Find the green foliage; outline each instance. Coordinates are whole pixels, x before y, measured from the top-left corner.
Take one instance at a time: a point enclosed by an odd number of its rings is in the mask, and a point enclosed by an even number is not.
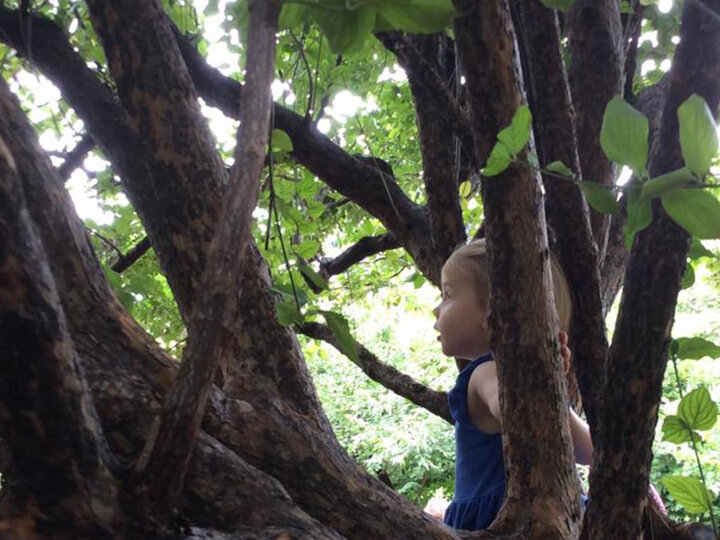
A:
[[[666,476],[662,478],[663,484],[668,490],[673,498],[680,502],[687,512],[694,514],[701,514],[709,510],[712,498],[712,495],[703,484],[698,479],[679,476]]]
[[[618,214],[620,210],[619,205],[613,192],[593,182],[579,181],[578,184],[590,206],[599,212],[611,214]]]
[[[510,124],[499,132],[497,137],[497,141],[492,150],[486,165],[481,171],[484,176],[489,177],[497,175],[504,171],[515,157],[526,145],[530,139],[532,122],[532,116],[529,108],[525,105],[521,105],[516,112],[513,117]]]
[[[678,113],[681,149],[686,165],[698,178],[702,178],[708,171],[712,160],[718,152],[718,135],[714,117],[704,99],[694,93],[678,108]]]
[[[384,31],[397,30],[414,33],[435,33],[446,29],[457,14],[449,0],[370,0],[366,2],[349,3],[344,0],[318,0],[302,3],[286,2],[281,13],[280,29],[292,29],[312,23],[317,24],[322,30],[333,52],[340,54],[356,53],[363,50],[373,31]]]
[[[664,209],[675,221],[695,237],[700,239],[715,238],[720,238],[720,201],[709,191],[691,188],[680,188],[665,193],[661,198]]]
[[[600,136],[601,147],[610,160],[622,165],[627,165],[637,176],[645,176],[648,151],[648,142],[649,126],[647,118],[621,98],[616,96],[607,104],[603,119]]]

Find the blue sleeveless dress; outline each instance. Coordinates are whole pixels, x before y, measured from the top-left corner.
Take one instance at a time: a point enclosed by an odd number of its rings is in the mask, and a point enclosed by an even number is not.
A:
[[[456,529],[479,530],[487,528],[495,518],[503,502],[506,489],[501,434],[487,434],[477,429],[470,418],[467,406],[467,398],[468,384],[473,371],[481,364],[492,360],[492,355],[488,354],[472,361],[459,373],[455,387],[449,393],[450,411],[455,423],[456,458],[454,499],[446,511],[444,521],[448,525]]]

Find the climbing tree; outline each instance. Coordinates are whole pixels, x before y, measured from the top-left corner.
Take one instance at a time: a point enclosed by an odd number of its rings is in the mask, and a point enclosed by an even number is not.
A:
[[[605,0],[399,1],[368,2],[251,0],[224,4],[220,39],[244,58],[228,75],[207,64],[214,42],[202,36],[193,4],[90,0],[52,3],[7,2],[0,6],[0,40],[5,44],[0,87],[0,305],[2,464],[1,530],[10,537],[366,538],[638,538],[647,530],[656,538],[690,537],[693,530],[662,519],[646,498],[653,440],[676,303],[691,246],[720,235],[720,207],[709,170],[718,150],[715,118],[720,98],[720,0],[690,0],[665,17],[649,2]],[[445,528],[353,462],[338,443],[319,401],[295,334],[331,342],[380,384],[448,420],[446,397],[386,365],[352,337],[345,317],[324,305],[338,280],[356,293],[407,266],[410,280],[439,285],[441,265],[456,246],[471,237],[486,237],[490,254],[492,348],[497,358],[508,490],[505,503],[490,532],[464,533]],[[587,415],[595,447],[587,512],[583,517],[567,422],[566,384],[560,365],[548,265],[550,248],[557,253],[573,292],[571,396]],[[79,219],[63,184],[90,151],[109,164],[96,176],[99,189],[130,202],[118,217],[127,229],[112,240]],[[147,290],[175,301],[159,318],[145,312],[118,273],[147,260],[151,249],[164,276]],[[331,97],[344,88],[374,94],[377,112],[369,124],[357,114],[343,127],[323,117]],[[52,121],[22,109],[40,106],[16,75],[27,70],[42,74],[61,91]],[[640,36],[650,24],[673,59],[666,75],[643,73],[638,66],[651,55]],[[78,143],[55,167],[34,130],[76,131]],[[233,141],[215,141],[199,100],[240,123]],[[622,285],[623,292],[612,343],[608,344],[603,319]],[[378,253],[388,257],[368,270],[358,270],[358,263]],[[334,258],[323,254],[331,240],[346,248]],[[406,86],[380,68],[403,68]],[[629,182],[617,184],[621,165],[632,172]],[[218,18],[218,2],[209,2],[204,15]],[[270,99],[274,80],[283,89],[277,103]],[[679,415],[692,436],[693,420]]]

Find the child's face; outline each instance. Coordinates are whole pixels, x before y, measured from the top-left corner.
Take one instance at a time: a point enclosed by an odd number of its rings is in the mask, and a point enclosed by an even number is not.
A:
[[[438,331],[443,353],[452,357],[467,359],[473,359],[489,352],[488,317],[487,300],[479,299],[477,291],[467,279],[460,279],[443,269],[442,274],[442,300],[433,310],[436,320],[434,328]]]

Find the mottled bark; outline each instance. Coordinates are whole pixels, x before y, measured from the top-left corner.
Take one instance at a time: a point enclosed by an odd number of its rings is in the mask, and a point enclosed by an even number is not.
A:
[[[573,463],[563,376],[559,358],[557,318],[552,307],[551,282],[543,200],[539,176],[527,168],[513,165],[499,176],[483,181],[483,198],[490,267],[490,310],[491,346],[497,362],[503,429],[503,448],[507,474],[506,500],[492,528],[503,531],[525,530],[525,538],[574,538],[580,526],[579,484]],[[459,44],[476,41],[471,54],[461,57],[468,85],[478,93],[482,83],[492,81],[484,94],[471,97],[474,133],[480,133],[489,126],[478,124],[478,105],[491,104],[483,113],[492,117],[492,128],[506,126],[524,100],[515,39],[507,2],[455,2],[458,9],[466,14],[455,21],[455,34]],[[476,152],[480,153],[481,136],[476,136]]]
[[[600,280],[597,248],[593,238],[587,205],[578,187],[568,181],[545,175],[543,179],[546,192],[545,207],[548,226],[554,231],[556,238],[555,250],[568,281],[573,302],[573,314],[570,332],[570,346],[573,352],[573,363],[581,391],[583,404],[591,429],[595,428],[607,352],[607,343],[600,291]],[[542,167],[556,160],[562,161],[577,174],[580,170],[575,131],[575,116],[572,104],[560,46],[560,33],[556,13],[546,8],[537,0],[522,0],[515,3],[519,16],[526,70],[526,81],[533,118],[533,125],[539,161]]]
[[[569,78],[576,115],[579,157],[581,168],[581,175],[584,179],[606,185],[613,185],[616,174],[616,166],[609,161],[600,147],[599,134],[606,105],[615,95],[622,95],[624,46],[618,1],[614,0],[576,0],[568,15],[566,27],[570,48],[570,65]],[[608,215],[591,211],[592,230],[598,246],[600,262],[604,259],[610,219]]]
[[[88,3],[93,24],[103,44],[110,69],[117,86],[118,96],[128,115],[133,135],[144,142],[134,159],[144,161],[152,173],[150,177],[152,199],[140,202],[142,194],[138,193],[135,198],[140,206],[153,206],[155,216],[147,216],[144,222],[149,230],[152,243],[167,277],[185,322],[189,321],[201,287],[200,278],[206,262],[206,253],[218,215],[220,187],[225,177],[224,167],[216,150],[214,140],[202,115],[194,87],[182,60],[171,29],[159,3],[125,0],[115,3],[92,1]],[[182,193],[196,191],[196,197],[184,198]]]
[[[604,390],[605,407],[600,420],[600,432],[590,482],[591,502],[583,531],[585,538],[639,538],[646,497],[651,458],[651,446],[655,431],[675,307],[690,241],[689,235],[666,215],[659,202],[655,200],[653,224],[636,236],[628,265],[620,310],[608,359],[607,385]],[[716,111],[720,100],[720,23],[717,18],[708,16],[707,9],[720,13],[720,1],[712,0],[701,5],[693,2],[685,4],[680,34],[681,38],[670,73],[670,88],[663,115],[659,138],[653,149],[649,169],[652,177],[681,167],[683,163],[679,142],[677,110],[679,105],[694,92],[706,100],[712,111]]]
[[[472,139],[466,116],[460,108],[447,85],[438,72],[439,66],[432,59],[438,56],[440,38],[436,35],[407,37],[395,32],[376,35],[387,48],[394,53],[407,74],[415,107],[423,169],[423,180],[427,197],[427,205],[432,247],[443,262],[466,237],[458,193],[458,168],[460,164],[456,162],[454,126],[459,126],[462,134],[460,138],[467,152],[472,154]],[[443,106],[449,101],[453,106]],[[448,114],[450,108],[455,114]]]
[[[59,535],[105,536],[118,525],[120,512],[116,480],[112,470],[117,464],[107,445],[84,374],[70,336],[55,282],[48,266],[45,249],[29,214],[22,183],[34,181],[24,176],[13,155],[9,117],[0,114],[0,263],[0,341],[2,352],[0,372],[0,422],[4,446],[9,454],[10,468],[3,471],[3,500],[0,506],[0,531],[11,536],[25,525],[28,529],[53,530]],[[3,79],[0,83],[0,112],[19,108]]]
[[[388,389],[445,420],[451,424],[455,424],[450,415],[447,393],[435,391],[417,382],[413,378],[382,362],[371,352],[361,344],[356,342],[358,353],[357,360],[351,359],[366,375]],[[328,327],[319,323],[305,323],[298,328],[300,333],[312,338],[324,341],[335,347],[338,351],[343,352],[338,339]]]
[[[142,489],[168,514],[180,493],[217,367],[228,353],[227,338],[233,331],[238,294],[227,286],[240,281],[247,259],[244,255],[251,238],[251,220],[258,198],[260,178],[264,165],[270,122],[271,98],[270,90],[275,64],[275,36],[281,4],[279,0],[248,0],[249,22],[247,61],[247,80],[240,113],[241,127],[238,131],[235,159],[218,224],[207,252],[207,264],[200,280],[204,294],[197,301],[198,306],[188,324],[188,343],[175,385],[168,396],[148,463],[142,470]]]

